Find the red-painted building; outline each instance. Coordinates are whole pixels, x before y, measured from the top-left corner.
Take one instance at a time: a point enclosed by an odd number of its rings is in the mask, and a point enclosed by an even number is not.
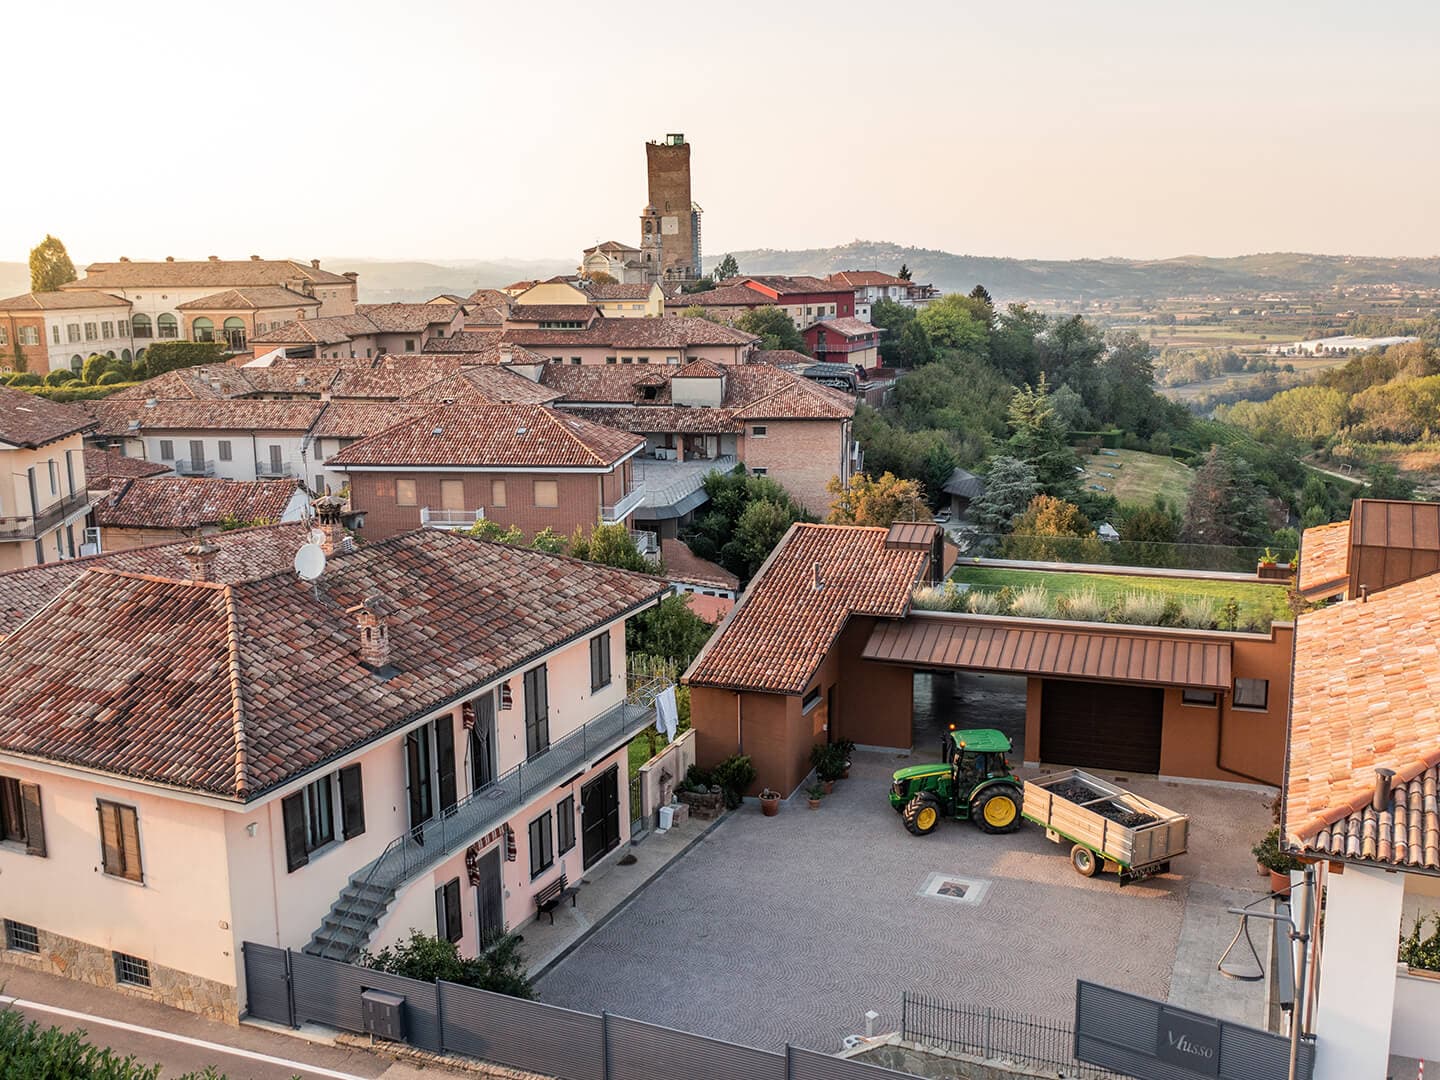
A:
[[[802,330],[816,322],[828,319],[853,317],[855,313],[855,294],[852,288],[811,276],[789,276],[769,275],[728,278],[716,284],[718,288],[704,292],[683,294],[666,300],[667,314],[674,315],[691,306],[701,306],[732,319],[751,309],[766,306],[779,307]]]
[[[878,342],[883,330],[853,317],[828,319],[804,328],[803,334],[807,347],[818,362],[848,363],[866,370],[878,365]]]

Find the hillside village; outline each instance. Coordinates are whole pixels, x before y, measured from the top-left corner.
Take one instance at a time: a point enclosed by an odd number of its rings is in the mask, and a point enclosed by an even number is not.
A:
[[[1433,500],[1436,321],[1394,313],[1333,348],[1295,331],[1305,357],[1332,360],[1282,391],[1193,410],[1165,378],[1279,371],[1177,356],[1154,331],[1186,323],[1151,303],[1082,312],[997,300],[982,279],[952,292],[894,259],[804,273],[766,273],[771,253],[704,251],[701,152],[679,133],[645,144],[646,187],[633,240],[577,244],[574,272],[408,302],[363,303],[364,272],[291,257],[129,258],[75,266],[54,236],[36,248],[34,289],[0,302],[0,983],[27,1000],[78,988],[115,1013],[280,1039],[301,1028],[444,1066],[447,1054],[539,1076],[766,1076],[874,1080],[984,1066],[987,1076],[1378,1077],[1440,1055],[1440,658],[1440,504]]]

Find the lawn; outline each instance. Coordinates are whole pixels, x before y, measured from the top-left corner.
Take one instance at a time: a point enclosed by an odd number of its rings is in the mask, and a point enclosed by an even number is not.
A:
[[[1217,611],[1232,597],[1239,603],[1239,622],[1242,626],[1252,621],[1264,624],[1269,618],[1287,620],[1292,617],[1285,587],[1258,583],[1188,578],[1171,578],[1099,573],[1070,573],[973,566],[961,561],[950,575],[955,582],[994,591],[1006,586],[1017,591],[1029,585],[1042,585],[1052,597],[1092,587],[1106,605],[1112,604],[1130,590],[1159,593],[1181,601],[1190,597],[1205,597],[1212,601]]]
[[[1094,456],[1081,456],[1080,461],[1086,472],[1080,478],[1083,487],[1093,491],[1092,485],[1098,485],[1122,503],[1149,506],[1157,494],[1164,496],[1173,506],[1182,506],[1187,496],[1194,473],[1190,468],[1170,457],[1131,450],[1102,450]]]

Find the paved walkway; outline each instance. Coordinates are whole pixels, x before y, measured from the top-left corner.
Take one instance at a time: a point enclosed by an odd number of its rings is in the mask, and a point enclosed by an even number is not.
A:
[[[879,1031],[899,1028],[901,992],[918,991],[956,1002],[1058,1019],[1073,1017],[1074,982],[1079,976],[1165,1000],[1176,971],[1213,965],[1229,938],[1217,939],[1224,920],[1197,921],[1179,962],[1188,906],[1228,903],[1221,893],[1195,889],[1196,882],[1244,892],[1257,883],[1249,847],[1269,822],[1267,806],[1259,792],[1150,780],[1129,786],[1193,817],[1192,849],[1172,874],[1120,888],[1112,875],[1083,879],[1071,870],[1065,851],[1029,825],[1013,835],[990,836],[969,823],[946,822],[930,837],[909,836],[885,799],[892,769],[933,756],[922,746],[914,758],[891,753],[857,752],[851,776],[813,813],[801,797],[784,804],[778,818],[766,819],[752,804],[731,815],[538,981],[540,997],[550,1003],[592,1011],[603,1010],[775,1050],[789,1043],[832,1054],[846,1035],[863,1031],[866,1010],[880,1012]],[[977,885],[967,903],[924,894],[935,876]]]

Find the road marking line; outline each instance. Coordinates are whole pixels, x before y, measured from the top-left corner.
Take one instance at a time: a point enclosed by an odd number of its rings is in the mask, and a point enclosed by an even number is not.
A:
[[[298,1070],[305,1074],[337,1080],[369,1080],[354,1074],[341,1072],[301,1062],[189,1037],[23,999],[0,995],[0,1006],[7,1005],[49,1013],[68,1018],[106,1026],[150,1037],[179,1043],[232,1056]]]

